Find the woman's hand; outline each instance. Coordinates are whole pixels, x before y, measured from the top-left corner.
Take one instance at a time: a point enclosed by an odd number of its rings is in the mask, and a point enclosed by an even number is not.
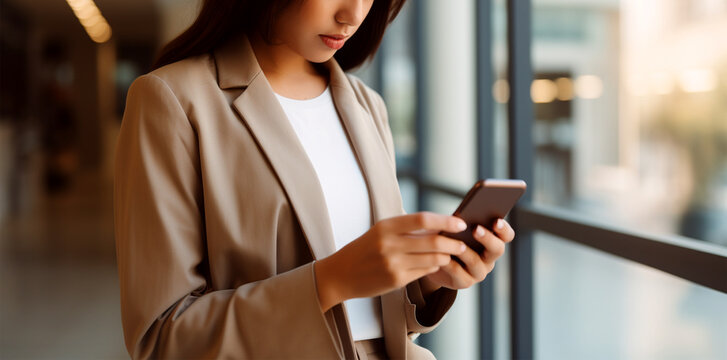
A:
[[[421,212],[386,219],[378,222],[367,232],[332,255],[315,263],[316,282],[321,308],[324,312],[342,301],[353,298],[370,297],[382,294],[401,287],[426,275],[441,271],[440,267],[453,263],[451,255],[462,257],[475,264],[470,250],[463,242],[440,235],[439,230],[455,233],[466,230],[466,223],[457,217],[426,212]],[[457,278],[457,284],[467,280],[452,269]]]
[[[503,219],[498,219],[495,224],[493,233],[478,224],[473,232],[474,238],[480,242],[486,249],[482,254],[478,254],[469,247],[461,254],[456,256],[465,264],[465,269],[457,261],[452,261],[445,265],[441,266],[439,270],[422,278],[422,290],[425,294],[430,293],[441,287],[453,289],[464,289],[484,280],[487,275],[493,270],[496,260],[504,254],[506,244],[513,240],[515,233],[511,226]]]

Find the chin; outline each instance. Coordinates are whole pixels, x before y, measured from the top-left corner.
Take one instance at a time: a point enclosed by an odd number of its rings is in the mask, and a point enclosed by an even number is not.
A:
[[[335,54],[335,52],[328,52],[330,53],[321,54],[317,54],[308,58],[307,60],[314,63],[322,63],[326,62],[332,58]]]
[[[330,50],[330,49],[326,51],[311,51],[305,58],[309,61],[313,63],[323,63],[333,58],[333,55],[336,55],[336,50]]]

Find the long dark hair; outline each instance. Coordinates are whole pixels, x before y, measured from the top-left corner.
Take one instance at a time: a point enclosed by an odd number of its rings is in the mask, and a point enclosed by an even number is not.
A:
[[[235,35],[242,33],[251,34],[257,31],[266,39],[270,39],[270,33],[276,17],[293,0],[204,0],[199,16],[188,29],[165,46],[162,50],[153,67],[155,69],[188,57],[208,53]],[[358,66],[374,55],[380,44],[386,28],[399,12],[405,0],[375,0],[367,16],[357,31],[334,56],[344,71]]]

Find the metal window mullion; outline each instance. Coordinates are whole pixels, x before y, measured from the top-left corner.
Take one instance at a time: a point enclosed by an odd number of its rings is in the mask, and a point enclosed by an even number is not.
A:
[[[532,198],[533,172],[533,160],[532,133],[533,111],[530,95],[530,88],[532,80],[531,45],[532,38],[531,29],[531,0],[508,0],[507,12],[508,46],[508,75],[510,87],[510,99],[508,104],[509,146],[509,164],[511,177],[525,180],[531,187],[521,200],[521,204],[529,204]],[[509,219],[518,232],[517,238],[511,245],[510,251],[511,261],[511,357],[517,359],[532,359],[534,355],[533,324],[533,266],[532,231],[520,225],[518,212],[514,212]]]
[[[493,76],[492,53],[492,1],[476,1],[476,67],[477,79],[476,83],[477,99],[477,128],[476,133],[477,155],[477,177],[482,179],[494,176],[495,133],[494,124],[494,113],[492,91]],[[480,332],[480,342],[479,347],[480,359],[494,359],[495,353],[495,340],[494,299],[495,277],[491,273],[484,282],[479,285],[479,300],[480,316],[479,320]]]
[[[427,103],[427,92],[426,69],[427,65],[426,46],[426,10],[424,2],[420,1],[412,2],[414,14],[414,20],[413,22],[415,38],[416,70],[415,69],[416,87],[416,113],[415,117],[416,149],[414,163],[414,171],[417,181],[417,207],[420,211],[427,208],[427,198],[426,189],[423,189],[420,185],[423,180],[427,178],[427,158],[425,149],[428,143],[427,130],[426,132],[428,122],[426,105]]]
[[[388,42],[385,37],[378,50],[376,55],[373,59],[372,64],[374,75],[374,84],[371,84],[373,89],[379,93],[382,97],[386,98],[389,94],[385,94],[385,86],[386,86],[384,78],[384,64],[389,52],[388,49]]]
[[[412,171],[416,184],[417,208],[420,212],[428,207],[427,196],[427,189],[421,184],[426,178],[427,166],[426,147],[428,143],[427,134],[427,116],[426,101],[427,93],[426,68],[427,64],[426,59],[426,11],[424,1],[415,1],[410,3],[412,7],[414,18],[412,22],[413,29],[412,33],[415,34],[414,44],[415,60],[416,103],[415,110],[415,130],[416,148],[414,158],[414,167]],[[432,344],[430,339],[427,335],[418,337],[419,344],[426,348],[430,348]]]

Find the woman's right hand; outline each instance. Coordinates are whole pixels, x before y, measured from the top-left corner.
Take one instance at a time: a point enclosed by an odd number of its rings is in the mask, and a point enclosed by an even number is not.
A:
[[[440,231],[455,233],[463,231],[468,227],[464,221],[454,216],[444,215],[428,212],[420,212],[381,220],[360,237],[330,256],[315,263],[316,284],[321,307],[324,312],[347,299],[376,296],[404,286],[413,281],[437,271],[451,261],[451,255],[461,255],[467,246],[461,241],[439,235]]]

